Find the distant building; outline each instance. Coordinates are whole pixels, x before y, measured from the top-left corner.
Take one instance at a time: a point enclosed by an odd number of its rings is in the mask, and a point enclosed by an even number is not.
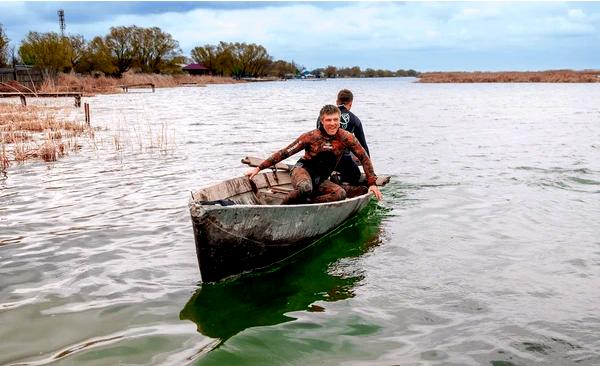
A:
[[[208,75],[209,73],[209,69],[204,66],[204,65],[196,63],[192,63],[182,68],[183,71],[187,72],[191,75]]]

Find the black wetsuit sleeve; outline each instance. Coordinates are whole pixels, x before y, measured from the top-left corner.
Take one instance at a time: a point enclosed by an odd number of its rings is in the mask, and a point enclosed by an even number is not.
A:
[[[360,121],[357,116],[355,125],[354,134],[363,148],[364,148],[368,155],[370,156],[369,148],[368,148],[361,121]]]

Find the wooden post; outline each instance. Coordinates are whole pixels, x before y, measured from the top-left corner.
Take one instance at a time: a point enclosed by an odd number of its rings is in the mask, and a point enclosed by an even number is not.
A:
[[[12,51],[13,53],[12,58],[13,76],[15,82],[18,82],[17,77],[16,60],[16,59],[14,55],[14,46]]]
[[[81,95],[77,95],[76,97],[75,95],[75,107],[81,107]]]
[[[27,106],[26,97],[23,95],[19,95],[21,102],[22,106]]]
[[[89,105],[88,103],[84,103],[84,107],[85,121],[87,126],[90,126],[91,123],[90,118],[90,112]]]
[[[155,91],[155,85],[153,84],[151,84],[153,94]]]

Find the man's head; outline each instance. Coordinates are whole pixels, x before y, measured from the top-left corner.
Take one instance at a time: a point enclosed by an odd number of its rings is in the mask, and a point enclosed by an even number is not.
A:
[[[336,100],[337,105],[344,105],[348,110],[351,108],[353,100],[353,93],[349,90],[347,89],[343,89],[338,92],[337,98],[337,102]]]
[[[340,127],[340,112],[339,108],[334,105],[326,105],[321,108],[319,117],[324,131],[329,135],[335,135]]]

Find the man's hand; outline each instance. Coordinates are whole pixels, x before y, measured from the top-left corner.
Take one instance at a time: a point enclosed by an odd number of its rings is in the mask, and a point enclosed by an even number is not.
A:
[[[377,200],[381,200],[383,197],[381,193],[376,185],[372,185],[371,187],[370,185],[368,191],[373,193]]]
[[[247,171],[245,174],[249,179],[251,179],[255,176],[260,172],[260,169],[257,167],[256,167],[252,169]]]

